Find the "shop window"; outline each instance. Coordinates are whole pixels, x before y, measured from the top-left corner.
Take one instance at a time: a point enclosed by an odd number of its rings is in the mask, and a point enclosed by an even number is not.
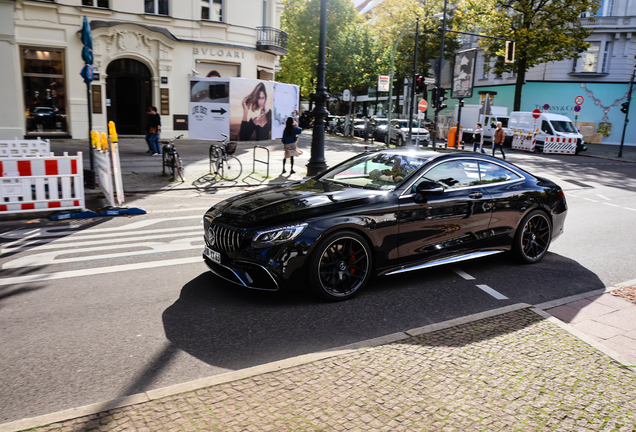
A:
[[[26,121],[27,134],[35,135],[42,134],[67,133],[67,113],[64,66],[64,51],[60,49],[48,48],[39,48],[21,47],[23,88],[25,101]]]
[[[201,19],[204,20],[219,21],[219,22],[223,21],[222,17],[222,13],[223,5],[222,0],[201,0]]]
[[[169,15],[168,0],[145,0],[145,13],[151,14],[164,15]]]
[[[109,0],[82,0],[82,5],[85,6],[90,6],[102,8],[109,8]]]

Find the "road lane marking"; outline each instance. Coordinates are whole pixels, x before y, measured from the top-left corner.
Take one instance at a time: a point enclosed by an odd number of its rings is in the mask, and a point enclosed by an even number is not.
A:
[[[106,260],[118,258],[151,254],[191,250],[192,249],[203,249],[203,239],[200,235],[196,237],[179,239],[169,243],[151,242],[139,242],[129,245],[118,245],[87,247],[80,250],[60,250],[56,251],[31,254],[8,261],[2,264],[1,268],[3,269],[50,265],[97,260]],[[110,250],[128,248],[142,249],[130,251],[114,253],[103,253],[92,255],[84,255],[88,252],[100,252]],[[65,258],[58,258],[62,256],[81,252],[82,256]],[[196,242],[200,244],[191,244]]]
[[[475,278],[459,269],[455,268],[453,268],[453,271],[464,279],[467,280],[475,280]]]
[[[507,297],[486,285],[475,285],[479,288],[488,294],[494,297],[499,300],[505,300],[509,298]]]
[[[94,268],[86,269],[34,275],[12,277],[0,279],[0,286],[38,282],[75,277],[86,276],[93,276],[97,274],[105,274],[144,269],[165,267],[166,266],[199,263],[203,263],[203,259],[199,256],[197,257],[183,258],[177,259],[147,262],[134,264],[129,264],[107,267]]]
[[[625,209],[633,211],[636,211],[636,209],[628,208],[629,207],[624,207]]]
[[[588,198],[584,198],[582,199],[587,200],[593,202],[598,203],[599,201],[592,199]]]
[[[596,194],[597,196],[608,201],[612,199],[610,199],[602,195],[598,194]]]
[[[92,240],[84,238],[79,239],[74,237],[66,239],[62,239],[40,240],[29,242],[9,248],[0,248],[0,255],[7,253],[16,253],[26,251],[35,251],[65,248],[80,248],[88,246],[143,241],[153,240],[165,238],[179,237],[196,235],[203,236],[201,227],[182,227],[178,231],[192,231],[190,232],[178,232],[177,234],[173,228],[169,234],[163,234],[144,236],[133,237],[111,238],[104,240]]]
[[[615,204],[603,202],[605,203],[602,204],[615,207],[620,207],[620,206]]]

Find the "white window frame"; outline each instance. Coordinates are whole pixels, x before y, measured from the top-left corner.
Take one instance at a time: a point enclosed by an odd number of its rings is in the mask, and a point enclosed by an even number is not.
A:
[[[169,0],[157,0],[153,0],[153,11],[151,12],[146,12],[145,9],[145,0],[144,1],[144,12],[150,14],[166,16],[169,16],[170,12],[170,5]],[[166,2],[167,10],[168,8],[167,14],[159,14],[159,4],[161,1],[165,1]]]

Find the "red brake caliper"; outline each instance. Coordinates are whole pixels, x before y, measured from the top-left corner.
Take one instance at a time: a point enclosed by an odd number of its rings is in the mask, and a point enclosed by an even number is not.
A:
[[[350,262],[355,262],[355,257],[356,256],[352,255],[350,259]],[[350,274],[354,274],[355,270],[353,267],[349,269],[350,273]],[[352,249],[351,251],[351,255],[352,254],[354,253]]]

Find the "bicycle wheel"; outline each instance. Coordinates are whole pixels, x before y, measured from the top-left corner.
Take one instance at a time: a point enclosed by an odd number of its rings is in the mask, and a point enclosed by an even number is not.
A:
[[[241,175],[242,171],[242,165],[239,159],[233,156],[226,156],[221,162],[219,175],[225,180],[232,181],[237,179]]]
[[[182,161],[179,155],[175,151],[174,156],[174,164],[175,168],[174,170],[178,175],[182,183],[185,181],[184,168]],[[176,179],[175,175],[173,173],[173,178]]]
[[[168,156],[165,146],[162,153],[162,175],[164,175],[166,174],[165,170],[168,165]]]
[[[221,156],[220,152],[218,147],[214,146],[210,146],[209,156],[210,162],[209,169],[211,174],[215,174],[220,175],[219,170],[220,169],[219,164]]]

